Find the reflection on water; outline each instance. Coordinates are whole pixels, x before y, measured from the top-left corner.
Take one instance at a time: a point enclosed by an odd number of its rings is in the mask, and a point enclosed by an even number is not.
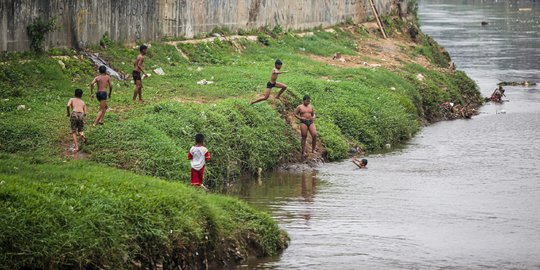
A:
[[[262,209],[268,210],[292,239],[290,247],[279,257],[250,262],[238,268],[257,269],[468,269],[490,268],[502,269],[540,269],[540,92],[539,87],[507,87],[506,96],[511,101],[503,104],[488,104],[481,109],[482,114],[471,120],[460,120],[439,123],[423,129],[406,147],[393,153],[369,156],[369,170],[360,170],[349,161],[327,164],[319,168],[317,174],[274,174],[263,176],[260,181],[248,180],[239,185],[233,193]],[[528,80],[540,82],[540,4],[526,1],[477,1],[434,0],[421,2],[420,15],[423,29],[447,48],[459,68],[464,70],[478,82],[484,95],[489,95],[499,80],[514,81]],[[531,11],[518,11],[526,5],[530,5]],[[489,21],[489,26],[481,27],[480,21]],[[495,114],[503,109],[507,114]]]

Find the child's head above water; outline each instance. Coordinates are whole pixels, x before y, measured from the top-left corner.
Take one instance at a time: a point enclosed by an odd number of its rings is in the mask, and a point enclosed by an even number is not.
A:
[[[83,93],[84,92],[80,89],[76,89],[75,92],[75,97],[80,98],[82,97]]]
[[[195,140],[196,144],[201,144],[201,146],[204,142],[204,135],[202,134],[196,134],[195,136]]]
[[[368,162],[368,160],[366,159],[362,159],[361,162],[362,167],[363,166],[367,166]]]
[[[103,65],[99,67],[99,73],[101,74],[105,74],[107,70],[107,68]]]

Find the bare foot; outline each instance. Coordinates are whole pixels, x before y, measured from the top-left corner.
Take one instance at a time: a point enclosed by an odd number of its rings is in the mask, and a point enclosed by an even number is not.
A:
[[[86,136],[82,135],[81,134],[81,138],[82,138],[84,143],[87,143],[87,139]]]
[[[139,99],[139,103],[143,103],[145,101],[143,99]]]
[[[94,127],[96,127],[97,123],[94,122],[92,125]]]

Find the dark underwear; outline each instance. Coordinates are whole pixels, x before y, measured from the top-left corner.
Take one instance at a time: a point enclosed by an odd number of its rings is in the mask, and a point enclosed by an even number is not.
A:
[[[107,92],[105,91],[99,91],[96,93],[96,97],[98,101],[107,100]]]
[[[309,128],[311,124],[312,125],[313,124],[313,120],[300,120],[300,122],[304,124]]]
[[[133,70],[132,75],[134,81],[141,80],[142,80],[141,73],[140,71]]]
[[[271,83],[270,81],[268,82],[267,83],[267,88],[271,88],[270,89],[276,86],[276,85],[275,81],[274,83]]]

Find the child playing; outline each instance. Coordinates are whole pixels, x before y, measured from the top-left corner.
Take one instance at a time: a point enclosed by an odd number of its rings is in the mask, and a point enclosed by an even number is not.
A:
[[[269,82],[267,82],[266,90],[263,95],[263,96],[251,102],[251,104],[254,104],[268,99],[270,95],[272,87],[276,87],[281,88],[281,89],[276,96],[277,99],[279,99],[280,95],[287,89],[287,85],[283,84],[284,83],[277,82],[278,75],[280,74],[287,73],[287,71],[280,71],[282,64],[281,60],[277,59],[275,62],[275,67],[272,71],[271,77]]]
[[[77,138],[77,134],[80,135],[84,142],[88,141],[87,140],[83,133],[84,129],[84,119],[87,113],[86,108],[85,102],[81,99],[84,92],[80,89],[75,89],[75,98],[70,98],[67,104],[67,116],[70,117],[71,134],[73,139],[74,144],[74,148],[73,152],[77,152],[79,150]],[[70,115],[70,109],[72,110]]]
[[[94,78],[90,86],[90,97],[93,101],[93,90],[95,85],[98,84],[98,89],[96,93],[96,97],[100,104],[98,113],[95,120],[93,124],[94,128],[97,124],[104,125],[104,117],[106,112],[108,108],[107,101],[107,94],[106,89],[109,88],[109,92],[108,97],[110,100],[112,93],[112,85],[110,76],[106,74],[107,68],[103,65],[99,67],[99,73],[101,74]]]
[[[354,157],[352,158],[352,162],[356,165],[361,169],[367,169],[368,160],[366,159],[359,160],[358,158]]]
[[[201,134],[196,134],[195,139],[196,145],[191,148],[188,154],[188,160],[191,160],[191,185],[201,187],[205,190],[208,190],[203,184],[204,173],[205,163],[210,160],[210,154],[208,150],[204,145],[204,136]]]

